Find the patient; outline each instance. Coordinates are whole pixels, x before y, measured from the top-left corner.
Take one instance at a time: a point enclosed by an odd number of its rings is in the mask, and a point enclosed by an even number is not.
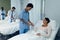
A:
[[[46,40],[46,38],[48,38],[51,34],[51,26],[48,25],[50,21],[49,18],[44,18],[43,23],[41,26],[33,28],[35,29],[29,33],[28,32],[24,34],[18,35],[8,40]]]
[[[37,27],[35,30],[35,31],[38,30],[36,31],[40,30],[41,33],[41,29],[45,34],[38,33],[35,35],[39,36],[42,36],[49,37],[51,33],[51,29],[52,30],[50,25],[48,25],[50,21],[49,18],[45,18],[43,21],[43,25],[42,23],[41,27]]]

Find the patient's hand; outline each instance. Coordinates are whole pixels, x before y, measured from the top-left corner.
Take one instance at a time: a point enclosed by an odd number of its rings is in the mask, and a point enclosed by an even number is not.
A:
[[[41,34],[39,33],[35,34],[38,36],[41,36]]]

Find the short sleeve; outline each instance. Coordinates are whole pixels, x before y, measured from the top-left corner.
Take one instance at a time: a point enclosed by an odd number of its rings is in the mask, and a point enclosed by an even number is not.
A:
[[[23,12],[20,12],[19,17],[19,19],[22,19],[23,17]]]

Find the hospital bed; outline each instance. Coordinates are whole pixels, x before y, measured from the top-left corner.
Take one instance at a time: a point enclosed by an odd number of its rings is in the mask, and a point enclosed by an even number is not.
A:
[[[45,39],[48,40],[55,40],[55,38],[59,28],[59,26],[56,22],[55,20],[50,20],[52,21],[48,24],[51,25],[52,29],[52,32],[49,38]],[[39,26],[42,25],[42,20],[41,20],[34,26],[37,27]],[[7,40],[15,40],[13,39],[17,40],[19,36],[20,39],[19,35],[16,36],[9,39]],[[33,29],[34,28],[30,27],[31,30],[26,33],[30,34]],[[24,37],[23,39],[25,40]]]
[[[16,22],[10,22],[8,18],[7,19],[7,16],[5,20],[0,20],[0,35],[3,34],[1,35],[5,35],[4,36],[13,34],[19,30],[19,19],[16,20]]]

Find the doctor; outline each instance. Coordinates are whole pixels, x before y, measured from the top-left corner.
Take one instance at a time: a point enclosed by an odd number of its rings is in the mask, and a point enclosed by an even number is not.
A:
[[[33,8],[33,4],[32,3],[28,3],[30,4],[27,4],[26,8],[20,12],[19,18],[20,20],[20,34],[26,33],[29,29],[30,24],[31,25],[34,26],[34,25],[29,19],[29,11]]]
[[[8,17],[10,22],[15,22],[16,18],[16,16],[17,14],[15,9],[17,8],[13,7],[12,8],[12,9],[8,11]]]
[[[6,16],[6,10],[5,12],[4,7],[1,7],[0,14],[0,20],[4,20]]]

